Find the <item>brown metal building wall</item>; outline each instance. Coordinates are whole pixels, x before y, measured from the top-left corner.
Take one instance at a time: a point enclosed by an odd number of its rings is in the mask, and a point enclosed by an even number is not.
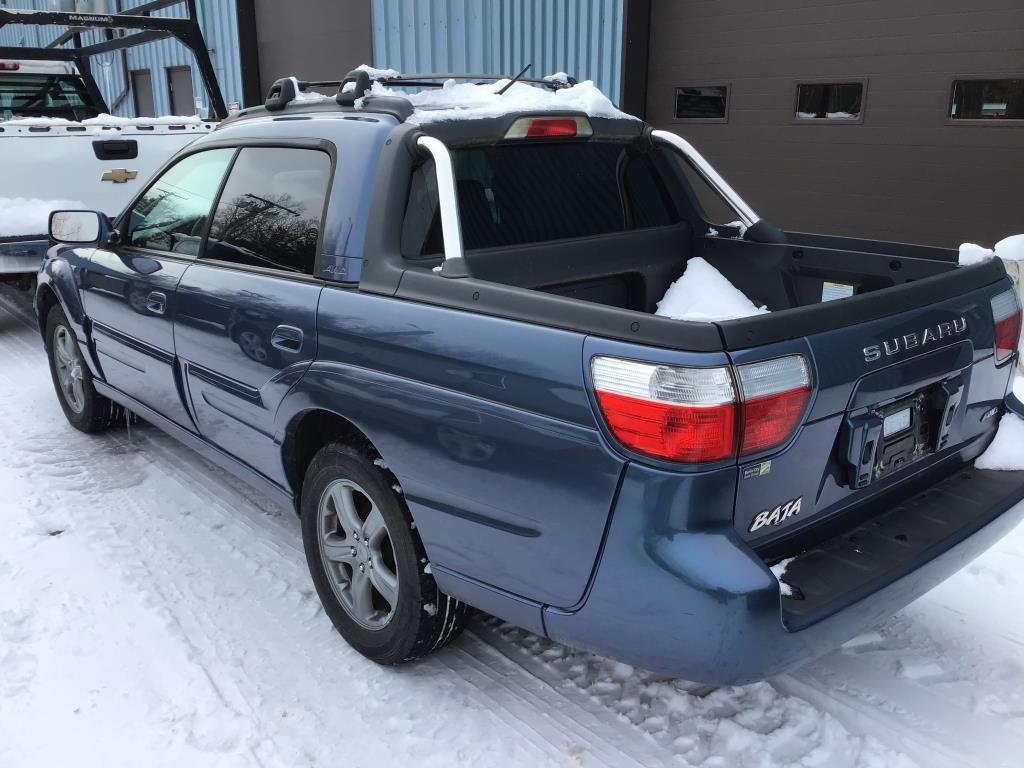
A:
[[[989,244],[1008,234],[1024,232],[1024,125],[952,125],[947,121],[952,79],[966,75],[1024,77],[1024,0],[676,0],[652,0],[646,119],[691,139],[762,216],[784,228],[951,246],[970,240]],[[810,79],[864,79],[868,77],[863,124],[794,124],[795,84]],[[723,84],[730,86],[728,123],[694,124],[673,120],[674,87]]]
[[[340,79],[353,68],[372,59],[372,46],[370,0],[306,0],[287,2],[280,0],[248,0],[253,4],[255,17],[254,34],[261,93],[265,94],[271,84],[280,77],[295,75],[305,79]]]

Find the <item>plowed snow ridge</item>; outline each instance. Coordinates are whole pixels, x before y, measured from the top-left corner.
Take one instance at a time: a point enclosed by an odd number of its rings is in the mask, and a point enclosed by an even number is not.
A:
[[[309,583],[296,519],[153,428],[115,429],[100,437],[85,436],[67,426],[56,400],[27,297],[0,287],[0,645],[0,765],[9,768],[49,766],[444,766],[816,766],[1018,766],[1024,744],[1024,531],[1018,531],[953,579],[872,633],[798,672],[768,683],[708,691],[561,646],[491,619],[480,619],[456,645],[420,664],[396,670],[379,668],[349,649],[332,630]]]

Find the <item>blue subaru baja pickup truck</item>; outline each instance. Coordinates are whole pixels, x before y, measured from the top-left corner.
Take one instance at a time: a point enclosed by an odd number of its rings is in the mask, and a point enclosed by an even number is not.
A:
[[[597,103],[572,80],[503,81],[483,76],[398,76],[356,71],[337,84],[337,97],[316,96],[326,84],[279,80],[264,106],[246,109],[176,155],[115,221],[93,212],[63,211],[50,217],[51,248],[39,276],[35,305],[60,403],[73,427],[96,433],[130,410],[299,513],[310,572],[326,611],[343,637],[367,657],[387,665],[416,659],[452,641],[475,607],[544,636],[668,674],[713,684],[758,680],[816,658],[933,588],[1009,531],[1024,515],[1024,473],[975,469],[1006,410],[1024,411],[1011,392],[1021,320],[1019,302],[998,259],[964,268],[944,249],[782,231],[759,218],[688,142]],[[768,313],[715,322],[684,321],[654,314],[665,291],[698,256]],[[458,101],[469,88],[487,89],[496,99]]]

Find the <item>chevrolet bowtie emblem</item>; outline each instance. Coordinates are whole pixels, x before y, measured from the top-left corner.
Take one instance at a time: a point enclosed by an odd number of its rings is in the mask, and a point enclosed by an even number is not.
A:
[[[101,177],[101,181],[110,181],[118,184],[122,184],[136,179],[138,175],[138,171],[130,170],[120,168],[105,172]]]

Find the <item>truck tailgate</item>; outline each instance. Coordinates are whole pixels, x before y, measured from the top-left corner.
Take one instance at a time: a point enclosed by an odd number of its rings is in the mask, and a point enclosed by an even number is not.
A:
[[[36,121],[10,121],[0,124],[0,167],[4,168],[5,181],[0,196],[36,200],[69,200],[113,216],[119,214],[136,193],[143,189],[152,174],[180,149],[211,130],[213,124],[182,118],[181,123],[167,124],[144,120],[132,121],[122,120],[110,125],[76,124],[48,124]],[[45,235],[45,227],[35,223],[19,236]]]
[[[813,362],[816,395],[802,427],[782,452],[743,458],[738,475],[734,525],[739,534],[768,557],[781,557],[818,542],[829,524],[854,519],[858,510],[897,497],[912,480],[941,465],[959,469],[979,455],[995,432],[1014,370],[1014,356],[997,364],[994,355],[995,336],[992,297],[1011,289],[1006,276],[988,285],[967,290],[953,297],[864,322],[853,322],[827,331],[731,353],[737,364],[800,352]],[[844,307],[850,300],[827,307],[838,318],[855,315]],[[901,289],[889,289],[889,302],[899,307]],[[941,278],[953,282],[957,272]]]

